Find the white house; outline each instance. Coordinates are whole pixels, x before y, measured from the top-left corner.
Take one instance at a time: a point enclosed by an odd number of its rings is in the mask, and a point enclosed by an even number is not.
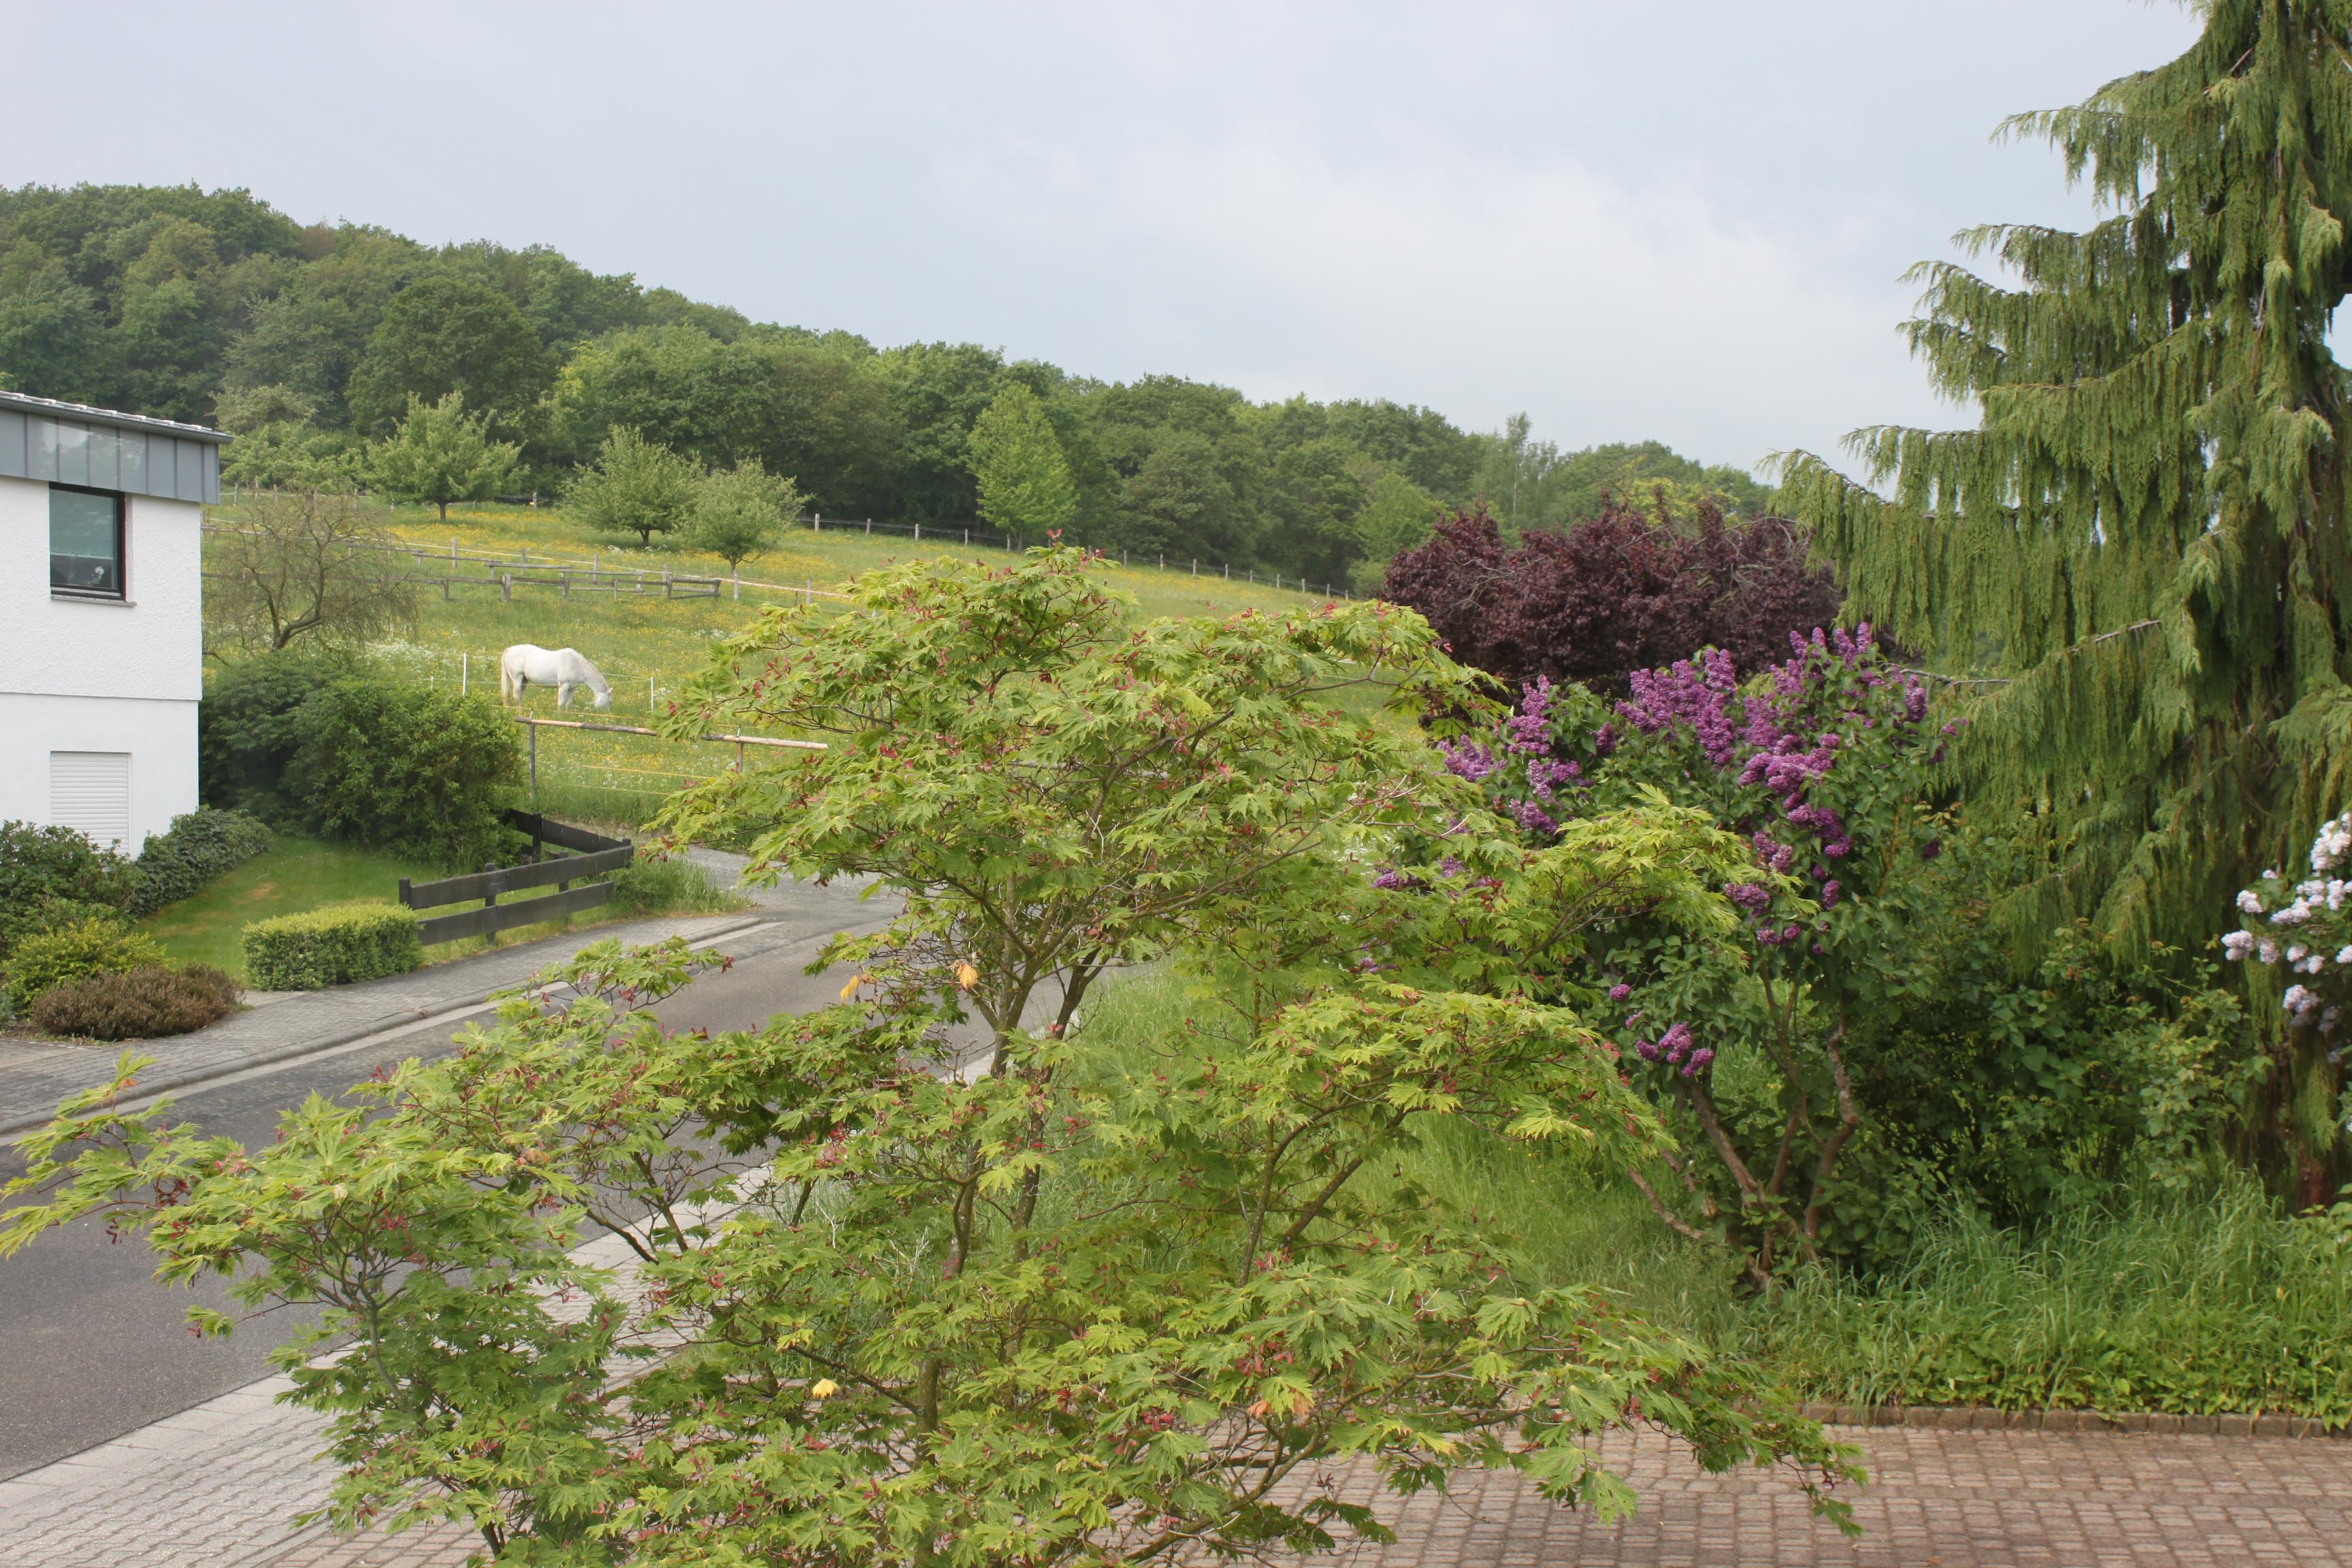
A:
[[[130,854],[198,804],[197,708],[202,693],[202,505],[218,500],[220,432],[197,426],[0,391],[0,818],[69,826]]]

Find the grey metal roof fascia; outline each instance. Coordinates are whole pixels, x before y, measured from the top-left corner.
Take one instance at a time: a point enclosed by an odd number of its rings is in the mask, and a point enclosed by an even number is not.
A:
[[[205,426],[150,416],[135,415],[0,389],[0,406],[48,416],[134,430],[168,434],[180,438],[220,444],[229,441],[230,434]]]

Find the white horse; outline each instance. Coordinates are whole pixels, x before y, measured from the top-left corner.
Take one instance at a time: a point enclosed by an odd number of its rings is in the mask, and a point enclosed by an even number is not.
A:
[[[555,687],[558,708],[568,707],[573,691],[583,687],[594,692],[593,706],[600,710],[609,709],[613,696],[610,685],[593,663],[572,647],[551,650],[531,644],[507,647],[500,659],[500,689],[502,701],[511,704],[521,701],[529,686],[535,685]]]

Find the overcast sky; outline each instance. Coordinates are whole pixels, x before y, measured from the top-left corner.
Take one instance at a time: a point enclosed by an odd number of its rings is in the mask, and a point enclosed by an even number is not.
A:
[[[1927,393],[1895,333],[1914,293],[1898,277],[1966,224],[2084,217],[2046,149],[1988,142],[2002,115],[2078,100],[2110,78],[2178,54],[2195,32],[2183,8],[2124,0],[1559,0],[1559,4],[824,5],[465,4],[74,6],[0,0],[14,59],[0,181],[243,184],[298,218],[377,222],[424,241],[548,242],[583,262],[782,321],[857,331],[878,342],[971,339],[1108,379],[1162,371],[1237,385],[1254,397],[1387,395],[1489,429],[1517,409],[1563,446],[1655,437],[1704,459],[1746,463],[1787,446],[1826,449],[1861,423],[1956,420]]]

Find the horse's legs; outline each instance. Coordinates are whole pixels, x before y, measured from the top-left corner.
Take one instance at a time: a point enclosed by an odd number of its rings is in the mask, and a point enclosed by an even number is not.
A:
[[[572,683],[560,681],[557,685],[557,696],[556,706],[560,709],[568,709],[573,689]]]

